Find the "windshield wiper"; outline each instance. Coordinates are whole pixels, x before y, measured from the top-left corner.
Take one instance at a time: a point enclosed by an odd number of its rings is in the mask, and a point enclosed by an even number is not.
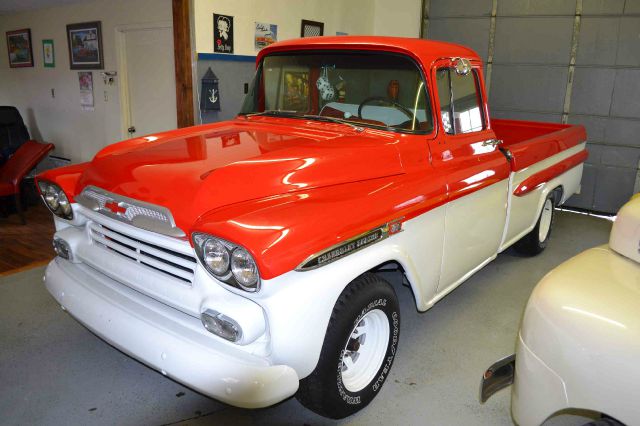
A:
[[[361,126],[357,126],[357,125],[346,120],[335,117],[324,116],[316,115],[302,115],[301,117],[308,119],[319,121],[336,123],[348,125],[358,132],[365,130]]]
[[[250,113],[243,114],[245,118],[256,116],[269,116],[282,117],[291,118],[302,117],[294,111],[284,110],[264,110],[266,111]]]
[[[357,126],[357,125],[346,120],[335,117],[305,114],[298,114],[294,111],[282,110],[265,110],[267,111],[243,114],[245,118],[256,116],[269,116],[289,118],[308,119],[318,121],[329,122],[347,125],[351,127],[355,130],[360,132],[364,130],[361,126]]]

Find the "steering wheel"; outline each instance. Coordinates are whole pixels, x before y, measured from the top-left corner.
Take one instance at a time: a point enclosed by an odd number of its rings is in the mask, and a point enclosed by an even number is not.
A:
[[[401,104],[394,100],[389,98],[382,97],[376,96],[378,97],[370,97],[363,100],[360,104],[358,108],[358,117],[362,120],[362,110],[364,106],[370,103],[375,102],[380,103],[387,104],[396,108],[409,117],[410,120],[413,120],[413,112]]]

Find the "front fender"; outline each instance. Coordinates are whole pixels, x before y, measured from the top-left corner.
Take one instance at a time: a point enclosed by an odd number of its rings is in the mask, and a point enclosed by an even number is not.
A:
[[[293,270],[310,256],[337,244],[396,220],[404,220],[407,225],[410,217],[417,221],[427,216],[444,203],[445,192],[439,186],[426,193],[418,178],[411,182],[416,188],[407,188],[407,180],[400,176],[388,177],[303,191],[248,201],[216,209],[200,217],[189,231],[207,233],[243,246],[249,250],[257,261],[262,279],[268,280]],[[410,237],[428,242],[434,238],[423,229],[417,229]],[[414,251],[415,243],[411,242],[410,246],[400,245],[409,253],[430,254],[426,246],[422,252]],[[438,223],[442,230],[427,226],[437,236],[441,235],[444,225],[443,218]]]
[[[640,307],[640,265],[614,252],[605,245],[586,251],[564,263],[546,275],[534,290],[527,305],[521,329],[522,341],[534,356],[557,376],[558,380],[563,383],[566,394],[566,406],[560,408],[587,409],[605,413],[627,424],[637,423],[640,418],[640,409],[636,400],[640,371],[640,317],[637,312]],[[535,387],[532,380],[524,384],[528,380],[525,369],[520,372],[516,366],[516,379],[520,388]],[[531,398],[514,400],[514,414],[525,410],[517,404],[530,405],[529,411],[536,411],[535,407],[531,407]],[[535,391],[542,395],[548,392],[544,389],[539,388]],[[550,416],[553,412],[545,412],[545,417]]]
[[[398,233],[372,246],[317,269],[302,272],[292,271],[272,279],[263,281],[262,290],[252,297],[265,311],[269,324],[273,362],[286,364],[294,368],[301,379],[308,376],[314,369],[318,361],[331,313],[338,298],[346,286],[358,276],[385,262],[396,261],[401,264],[413,285],[419,278],[409,256],[399,244],[401,240]]]

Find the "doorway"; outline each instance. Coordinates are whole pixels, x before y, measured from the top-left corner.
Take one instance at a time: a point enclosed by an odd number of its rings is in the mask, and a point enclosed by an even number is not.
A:
[[[119,62],[121,109],[122,134],[124,138],[138,137],[177,128],[173,31],[171,21],[124,26],[116,29]]]

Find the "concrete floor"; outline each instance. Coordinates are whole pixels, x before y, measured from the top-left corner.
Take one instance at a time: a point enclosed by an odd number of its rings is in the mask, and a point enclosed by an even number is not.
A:
[[[0,278],[0,424],[58,425],[63,424],[106,425],[214,424],[253,425],[319,425],[333,423],[308,411],[293,398],[268,409],[249,411],[226,406],[194,392],[150,369],[109,346],[61,311],[42,285],[43,267]],[[485,368],[500,357],[513,353],[521,313],[531,290],[543,275],[561,262],[586,249],[607,242],[611,223],[605,220],[559,211],[549,246],[545,252],[534,258],[523,258],[508,250],[426,313],[417,313],[409,290],[399,293],[402,309],[401,341],[394,366],[382,391],[368,408],[338,424],[351,425],[427,424],[438,425],[512,425],[509,406],[511,393],[502,390],[484,405],[478,403],[479,380]],[[584,418],[566,416],[554,419],[548,424],[561,425],[581,424]],[[398,280],[398,275],[389,273],[389,280]]]

